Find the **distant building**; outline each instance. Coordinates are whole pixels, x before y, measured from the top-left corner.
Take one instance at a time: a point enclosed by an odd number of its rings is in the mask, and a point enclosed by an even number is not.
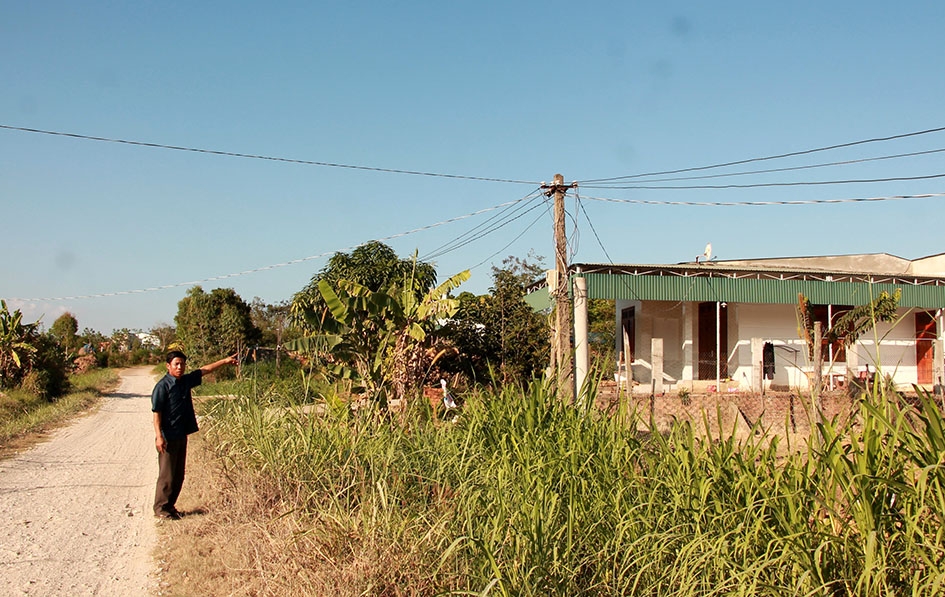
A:
[[[160,347],[160,339],[155,335],[150,333],[144,332],[138,332],[135,334],[143,347],[151,349]]]

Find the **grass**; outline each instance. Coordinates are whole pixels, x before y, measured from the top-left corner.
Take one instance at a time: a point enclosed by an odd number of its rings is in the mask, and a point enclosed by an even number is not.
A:
[[[71,376],[69,380],[69,389],[66,394],[52,401],[28,393],[21,390],[13,390],[0,396],[0,451],[6,452],[27,445],[39,438],[39,434],[67,421],[79,413],[95,405],[104,394],[118,386],[118,372],[111,369],[97,369],[84,374]]]
[[[468,395],[461,415],[453,423],[437,419],[423,400],[415,400],[403,414],[391,415],[327,407],[319,414],[302,406],[297,389],[245,386],[242,397],[206,403],[205,435],[216,468],[228,488],[219,498],[229,512],[239,512],[229,528],[255,529],[238,548],[254,557],[236,566],[239,579],[266,594],[417,595],[933,595],[945,592],[945,442],[939,406],[923,394],[915,406],[879,392],[862,398],[856,417],[825,423],[801,448],[787,449],[763,429],[741,441],[729,430],[682,422],[650,435],[595,411],[562,404],[548,387],[537,382],[526,391]],[[342,402],[332,387],[317,388],[326,405]]]

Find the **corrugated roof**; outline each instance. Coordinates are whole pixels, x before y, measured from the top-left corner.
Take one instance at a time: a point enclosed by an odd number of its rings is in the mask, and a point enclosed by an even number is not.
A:
[[[933,308],[945,308],[945,284],[933,285],[919,285],[899,283],[876,283],[830,280],[807,277],[766,278],[746,277],[664,275],[653,272],[635,274],[621,273],[581,273],[587,280],[589,298],[640,300],[661,300],[691,302],[718,301],[740,303],[796,304],[799,293],[805,295],[813,304],[860,305],[869,303],[884,291],[892,293],[901,288],[900,305],[904,307]]]
[[[814,304],[855,305],[867,304],[884,291],[892,293],[901,288],[900,306],[928,309],[945,308],[945,276],[913,276],[902,274],[867,272],[833,271],[815,268],[778,267],[711,262],[696,264],[578,264],[571,266],[572,276],[581,275],[586,278],[589,298],[638,300],[661,300],[703,302],[710,301],[781,304],[796,304],[799,292],[803,294]],[[550,304],[546,290],[536,286],[526,298],[535,309],[547,308]]]

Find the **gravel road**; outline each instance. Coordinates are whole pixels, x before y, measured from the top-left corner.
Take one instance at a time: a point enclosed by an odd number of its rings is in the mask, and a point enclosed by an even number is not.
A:
[[[118,390],[106,398],[99,411],[51,434],[49,440],[0,463],[0,595],[96,595],[143,596],[156,593],[155,567],[151,556],[157,540],[156,523],[151,511],[157,468],[150,411],[150,393],[156,380],[147,367],[124,370]]]

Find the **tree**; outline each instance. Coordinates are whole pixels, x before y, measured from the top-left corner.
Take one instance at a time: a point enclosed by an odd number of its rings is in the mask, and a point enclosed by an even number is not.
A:
[[[204,362],[227,354],[231,354],[256,344],[260,337],[260,332],[252,322],[250,308],[233,289],[215,289],[206,294],[200,286],[195,286],[188,291],[186,296],[178,303],[178,312],[175,318],[177,330],[177,338],[187,349],[188,356]]]
[[[5,301],[0,300],[0,388],[10,388],[21,386],[28,391],[47,399],[53,399],[60,395],[66,386],[70,364],[61,346],[49,336],[39,333],[39,322],[23,324],[21,310],[9,310]]]
[[[50,329],[50,334],[67,352],[71,352],[78,348],[77,343],[78,322],[74,315],[68,312],[64,313],[55,320]]]
[[[457,353],[445,359],[442,365],[445,369],[463,373],[479,380],[489,380],[490,367],[496,370],[502,383],[525,383],[531,378],[540,375],[549,362],[549,330],[547,316],[535,312],[524,300],[526,288],[543,272],[537,256],[530,254],[527,259],[509,257],[502,261],[503,268],[493,267],[493,284],[488,295],[476,296],[466,292],[459,296],[460,305],[456,315],[447,323],[445,334],[455,345]]]
[[[159,340],[159,349],[162,353],[167,351],[169,345],[176,339],[176,328],[167,323],[162,322],[155,325],[149,332]]]
[[[295,323],[310,332],[320,327],[320,321],[332,316],[318,287],[323,280],[335,287],[340,280],[346,280],[363,286],[372,292],[378,292],[389,288],[393,284],[402,284],[404,280],[412,279],[418,299],[433,287],[436,281],[436,273],[434,265],[412,259],[402,259],[387,245],[378,241],[370,241],[354,249],[351,253],[337,252],[329,260],[325,267],[313,277],[308,285],[293,297],[291,311]]]
[[[36,344],[38,336],[38,322],[24,324],[22,320],[22,312],[18,309],[10,311],[5,301],[0,300],[0,388],[12,388],[19,384],[23,377],[32,367],[33,360],[38,351]]]
[[[612,366],[614,357],[616,325],[615,312],[615,301],[604,299],[589,299],[588,304],[589,335],[588,342],[592,357],[604,366]]]
[[[346,280],[339,280],[334,288],[328,281],[320,281],[319,289],[333,317],[325,322],[322,346],[331,346],[331,354],[350,366],[341,373],[350,374],[363,384],[362,388],[382,409],[386,408],[388,395],[401,399],[420,384],[432,361],[430,352],[439,322],[454,315],[459,305],[457,300],[449,297],[449,293],[469,278],[471,272],[467,270],[453,276],[418,299],[417,290],[418,281],[412,278],[375,292],[362,285]]]
[[[811,312],[809,301],[803,294],[798,293],[798,311],[801,336],[803,337],[808,347],[808,354],[813,366],[813,374],[811,382],[812,395],[815,400],[818,418],[821,413],[820,403],[821,379],[825,352],[823,347],[840,340],[847,349],[851,346],[865,333],[874,327],[877,322],[886,322],[895,321],[902,290],[897,288],[893,294],[883,291],[869,303],[855,307],[845,312],[831,325],[825,330],[821,330],[820,345],[818,345],[815,329],[815,322]]]
[[[281,363],[281,353],[284,349],[285,342],[295,339],[300,336],[300,332],[290,326],[291,320],[290,302],[284,301],[274,304],[267,304],[260,297],[255,297],[250,305],[252,322],[260,331],[260,344],[264,347],[274,350],[277,372]]]

